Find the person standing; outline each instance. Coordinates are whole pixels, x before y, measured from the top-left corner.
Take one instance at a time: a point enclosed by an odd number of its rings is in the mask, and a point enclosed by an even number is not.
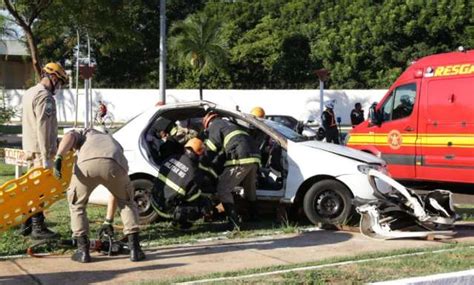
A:
[[[339,133],[338,128],[336,123],[336,119],[334,111],[334,100],[332,100],[324,104],[326,108],[322,114],[322,125],[325,130],[326,142],[332,143],[339,144]]]
[[[98,121],[102,124],[104,124],[105,121],[104,118],[107,114],[108,110],[107,111],[107,106],[102,102],[104,101],[99,100],[98,103],[99,103],[97,111],[97,121]]]
[[[248,133],[242,130],[234,123],[221,119],[217,113],[209,112],[203,118],[203,125],[208,134],[205,144],[207,146],[205,157],[209,161],[214,161],[214,157],[222,157],[223,168],[217,182],[217,193],[219,198],[223,205],[228,218],[228,230],[240,230],[240,220],[235,209],[233,196],[232,192],[236,186],[242,184],[244,189],[246,198],[250,204],[249,210],[251,218],[256,218],[257,214],[256,195],[256,183],[257,173],[260,163],[260,155],[254,140]]]
[[[54,95],[58,94],[61,89],[62,85],[66,84],[68,77],[63,67],[59,64],[51,62],[45,65],[42,70],[41,80],[38,84],[28,89],[22,99],[22,106],[23,110],[22,121],[22,145],[23,149],[26,153],[26,157],[29,169],[37,167],[52,168],[52,161],[57,148],[57,142],[58,126],[56,114],[56,104]],[[44,222],[45,218],[43,212],[34,215],[23,224],[21,230],[23,235],[30,235],[34,239],[51,239],[57,236],[57,234],[49,230]]]
[[[73,236],[77,241],[77,251],[72,255],[71,259],[78,262],[86,263],[91,261],[89,250],[90,242],[88,238],[89,226],[86,209],[90,193],[99,185],[103,185],[115,196],[124,227],[124,233],[127,237],[131,261],[139,261],[145,259],[145,255],[141,249],[139,241],[138,212],[137,207],[133,199],[134,195],[134,189],[128,175],[128,163],[123,153],[123,148],[111,135],[92,129],[86,129],[81,131],[73,130],[65,135],[59,146],[54,163],[54,176],[61,180],[62,158],[70,149],[78,150],[76,162],[67,195],[71,218],[71,225]]]
[[[350,115],[351,119],[352,128],[355,128],[356,126],[364,121],[364,110],[362,110],[361,105],[361,103],[357,102],[355,105],[353,110],[352,110]]]

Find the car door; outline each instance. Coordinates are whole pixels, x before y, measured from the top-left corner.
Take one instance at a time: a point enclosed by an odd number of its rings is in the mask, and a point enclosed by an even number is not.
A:
[[[381,124],[370,127],[369,132],[373,132],[374,138],[374,144],[381,153],[381,157],[387,161],[390,171],[394,177],[401,179],[412,179],[416,177],[416,172],[415,168],[416,158],[417,124],[418,119],[416,110],[417,106],[417,82],[411,82],[409,83],[401,84],[394,88],[389,96],[387,96],[378,111],[381,120]]]

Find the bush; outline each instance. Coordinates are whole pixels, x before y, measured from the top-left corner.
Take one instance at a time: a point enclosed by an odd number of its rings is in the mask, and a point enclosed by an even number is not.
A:
[[[0,124],[3,124],[10,121],[11,119],[15,114],[15,109],[12,107],[7,105],[8,98],[4,91],[1,92],[0,101]]]

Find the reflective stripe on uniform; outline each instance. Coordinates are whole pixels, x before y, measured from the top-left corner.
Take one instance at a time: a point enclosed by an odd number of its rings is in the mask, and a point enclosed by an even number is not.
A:
[[[223,146],[224,150],[226,147],[226,146],[228,143],[234,136],[242,134],[243,135],[247,135],[248,137],[248,133],[244,132],[246,131],[239,130],[235,130],[226,135],[224,139]]]
[[[150,204],[151,204],[152,208],[158,213],[158,215],[164,218],[172,219],[172,215],[162,212],[156,204],[155,206],[155,202],[152,200]]]
[[[175,136],[177,134],[178,130],[178,128],[177,127],[173,127],[170,131],[170,135],[173,136]]]
[[[259,164],[260,164],[260,158],[252,157],[251,158],[235,159],[231,160],[227,160],[224,165],[225,166],[239,165],[256,163]]]
[[[206,167],[200,163],[199,163],[198,167],[203,170],[209,173],[214,177],[217,178],[218,176],[216,172],[211,168],[210,167]]]
[[[184,196],[186,193],[186,191],[182,188],[180,187],[172,181],[160,173],[158,173],[158,177],[161,181],[174,190],[180,194]]]
[[[215,145],[211,140],[207,139],[204,142],[208,148],[212,151],[216,152],[217,151],[217,147]]]
[[[191,202],[198,198],[201,194],[201,190],[197,190],[199,191],[197,193],[193,195],[185,201],[190,202]]]

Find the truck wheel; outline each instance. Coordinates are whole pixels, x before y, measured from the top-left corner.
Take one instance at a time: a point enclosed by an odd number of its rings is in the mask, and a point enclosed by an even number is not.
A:
[[[345,185],[335,180],[326,179],[318,182],[313,185],[304,196],[303,204],[305,213],[308,218],[313,224],[318,225],[324,224],[339,225],[347,223],[352,212],[352,195]]]
[[[149,224],[154,222],[160,217],[153,209],[151,205],[151,192],[153,188],[153,180],[141,178],[142,179],[138,179],[132,180],[132,184],[134,188],[134,199],[136,203],[138,208],[139,218],[139,224],[144,225]]]

